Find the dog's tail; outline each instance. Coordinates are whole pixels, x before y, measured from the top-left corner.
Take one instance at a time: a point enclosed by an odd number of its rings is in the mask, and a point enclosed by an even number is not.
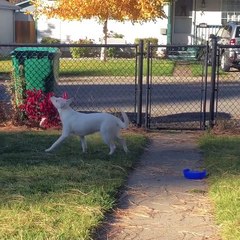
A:
[[[123,120],[122,124],[123,123],[121,127],[125,129],[128,128],[129,124],[129,119],[126,113],[125,112],[121,112],[124,122]]]

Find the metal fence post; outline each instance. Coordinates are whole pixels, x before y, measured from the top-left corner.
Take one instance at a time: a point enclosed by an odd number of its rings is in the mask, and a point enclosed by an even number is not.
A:
[[[146,101],[145,124],[145,128],[149,128],[149,117],[150,113],[149,115],[150,99],[150,63],[151,51],[151,47],[150,42],[148,42],[147,47],[147,61],[146,84]]]
[[[203,119],[202,123],[201,128],[205,130],[206,128],[206,111],[207,95],[207,90],[208,84],[207,86],[208,76],[208,70],[209,54],[209,43],[207,40],[207,44],[205,48],[204,64],[203,69],[203,89],[202,89],[204,94],[203,97],[203,103],[202,107],[203,113]]]
[[[144,45],[143,40],[140,40],[139,44],[138,61],[138,75],[137,92],[137,126],[140,127],[142,126],[142,93],[143,75],[143,67],[144,49]]]
[[[209,124],[210,128],[213,128],[214,124],[215,116],[215,107],[214,109],[215,104],[215,100],[216,82],[216,78],[217,60],[217,38],[214,36],[212,36],[212,44],[211,61],[212,65],[211,78],[211,88],[210,105],[210,110],[209,108],[210,113],[210,117]]]

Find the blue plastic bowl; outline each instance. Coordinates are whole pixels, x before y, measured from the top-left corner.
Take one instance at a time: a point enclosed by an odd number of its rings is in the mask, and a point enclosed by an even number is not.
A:
[[[201,179],[205,178],[207,174],[206,170],[200,171],[193,171],[189,169],[184,169],[183,172],[185,178],[190,179]]]

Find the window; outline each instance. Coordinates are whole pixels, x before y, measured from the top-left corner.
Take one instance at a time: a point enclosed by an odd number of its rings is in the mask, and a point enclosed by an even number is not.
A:
[[[237,27],[236,29],[236,33],[235,37],[239,38],[240,36],[240,27]]]
[[[175,16],[182,16],[186,17],[188,16],[192,16],[193,1],[191,0],[178,0],[177,2],[176,0],[175,7]]]
[[[222,37],[225,38],[230,38],[231,33],[232,29],[232,27],[228,26],[226,27],[225,27],[222,33]]]

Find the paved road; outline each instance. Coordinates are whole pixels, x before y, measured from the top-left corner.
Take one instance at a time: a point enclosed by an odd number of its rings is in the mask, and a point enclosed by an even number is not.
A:
[[[56,94],[61,95],[64,91],[68,92],[69,96],[74,97],[74,102],[76,109],[83,111],[115,111],[120,109],[134,114],[136,106],[138,90],[134,82],[134,79],[127,79],[105,78],[107,77],[98,79],[98,78],[86,81],[60,81],[55,90]],[[151,114],[153,122],[161,120],[161,122],[178,121],[183,122],[189,119],[192,121],[199,121],[202,117],[200,113],[202,108],[201,101],[204,96],[203,87],[201,81],[187,81],[181,82],[177,78],[175,82],[172,78],[159,83],[151,85]],[[240,85],[238,82],[228,82],[220,84],[220,90],[218,94],[219,99],[218,110],[222,115],[220,116],[230,118],[229,112],[233,116],[239,116],[240,110],[240,97],[239,99]],[[0,81],[0,101],[9,101],[10,97],[5,90],[6,87],[4,81]],[[146,85],[143,85],[143,112],[145,112],[146,102]],[[207,92],[208,100],[207,107],[207,111],[209,111],[209,106],[210,90],[208,87]],[[160,119],[158,117],[160,116],[165,118]]]

